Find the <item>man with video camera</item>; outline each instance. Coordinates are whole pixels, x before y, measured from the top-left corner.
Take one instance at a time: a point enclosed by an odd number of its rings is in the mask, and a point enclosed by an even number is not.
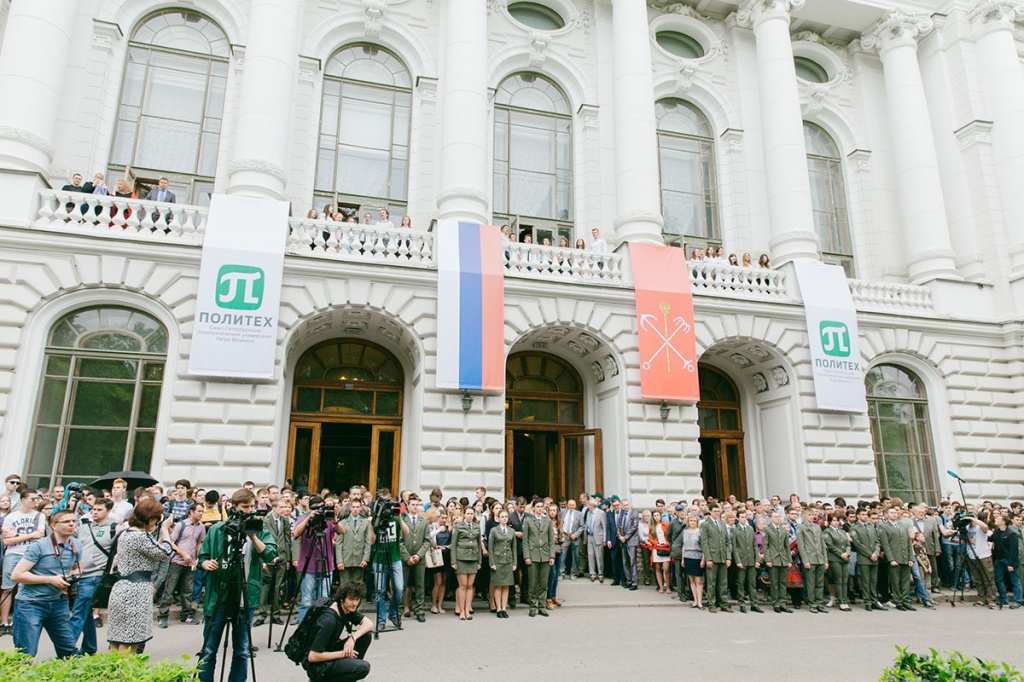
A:
[[[404,584],[404,576],[400,545],[402,538],[410,530],[400,515],[400,505],[392,501],[389,488],[381,488],[378,493],[378,498],[374,505],[372,520],[372,530],[376,540],[376,545],[372,568],[376,593],[377,629],[382,630],[386,627],[385,614],[391,621],[397,628],[401,629],[401,606],[403,602]],[[389,580],[392,586],[390,606],[385,609],[385,602]]]
[[[334,603],[319,615],[316,622],[316,635],[311,643],[306,666],[307,675],[311,681],[328,680],[335,682],[346,682],[360,680],[368,676],[371,665],[364,659],[371,642],[372,621],[358,611],[363,593],[363,584],[348,582],[342,584],[333,595]]]
[[[204,640],[200,658],[200,682],[213,682],[218,649],[225,629],[230,623],[232,640],[232,659],[228,678],[229,682],[244,682],[247,678],[247,668],[250,658],[250,626],[254,610],[258,604],[262,585],[262,564],[272,562],[277,554],[277,546],[261,520],[251,516],[255,510],[256,498],[252,492],[243,488],[236,491],[231,498],[232,510],[231,519],[214,524],[209,530],[198,558],[199,564],[207,574],[206,596],[204,602]],[[243,582],[245,586],[245,594],[240,593]]]
[[[293,538],[301,538],[299,548],[298,559],[301,599],[295,624],[302,621],[313,602],[329,594],[331,578],[335,567],[334,543],[338,528],[333,507],[326,507],[321,496],[315,495],[310,498],[309,507],[310,513],[300,519],[296,524],[292,532]]]

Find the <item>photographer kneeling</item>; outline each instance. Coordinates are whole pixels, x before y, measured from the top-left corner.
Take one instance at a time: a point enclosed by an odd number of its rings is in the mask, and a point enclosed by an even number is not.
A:
[[[357,681],[367,677],[370,671],[370,664],[364,659],[371,642],[372,621],[358,611],[365,589],[362,584],[349,582],[341,584],[332,597],[334,602],[318,616],[316,623],[316,635],[311,644],[306,668],[309,679],[313,681],[328,680],[335,682]]]
[[[230,682],[245,682],[250,658],[250,626],[254,610],[258,606],[262,584],[262,563],[272,563],[277,554],[277,546],[260,519],[245,518],[255,511],[256,499],[252,492],[243,488],[232,494],[232,518],[213,525],[209,530],[198,558],[200,566],[207,572],[206,593],[204,604],[204,642],[201,654],[199,678],[202,682],[213,682],[217,653],[225,628],[230,623],[232,639],[232,659],[228,678]],[[241,593],[240,585],[245,582],[245,597]]]

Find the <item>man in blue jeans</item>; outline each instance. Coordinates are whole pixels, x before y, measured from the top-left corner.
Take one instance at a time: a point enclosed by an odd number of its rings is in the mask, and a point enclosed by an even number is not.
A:
[[[296,619],[293,624],[301,622],[308,610],[315,601],[330,596],[330,585],[335,565],[335,556],[334,545],[339,523],[325,521],[325,512],[330,510],[324,508],[324,499],[318,495],[313,495],[309,502],[310,513],[300,518],[292,531],[292,537],[299,540],[298,566],[301,594],[301,600]]]
[[[68,599],[69,577],[73,575],[77,578],[80,572],[81,543],[73,537],[77,521],[75,513],[69,510],[61,510],[53,513],[51,520],[53,535],[31,543],[12,572],[12,580],[21,585],[15,604],[13,636],[15,647],[34,657],[37,652],[41,631],[45,629],[53,644],[59,659],[78,655],[77,647],[71,631]]]
[[[116,532],[116,525],[110,516],[114,503],[109,499],[101,498],[96,500],[90,518],[84,516],[76,532],[76,537],[82,545],[82,554],[81,559],[82,575],[79,585],[79,596],[73,607],[70,624],[73,639],[77,642],[82,637],[79,654],[95,654],[97,650],[97,639],[96,626],[92,613],[92,602],[93,596],[105,570],[112,548]]]
[[[386,615],[390,617],[393,624],[401,629],[401,605],[403,604],[404,580],[400,549],[400,533],[404,534],[409,529],[399,517],[393,516],[383,524],[383,528],[374,528],[376,536],[376,547],[373,555],[372,570],[374,579],[377,616],[377,629],[381,631],[386,625]],[[375,504],[375,509],[383,504],[391,504],[390,491],[381,488],[379,498]],[[390,581],[392,588],[390,605],[386,608],[385,601]]]
[[[276,544],[264,526],[259,532],[246,534],[241,549],[242,559],[247,565],[244,597],[235,593],[240,566],[229,567],[228,526],[240,521],[228,521],[214,524],[209,530],[198,557],[198,561],[207,575],[206,595],[204,601],[204,638],[199,667],[199,681],[214,682],[218,650],[226,627],[230,624],[232,643],[232,655],[227,682],[245,682],[250,659],[249,625],[259,601],[262,584],[262,563],[271,563],[278,553]],[[231,506],[241,514],[255,511],[256,499],[252,491],[242,488],[231,496]],[[228,618],[236,605],[237,610],[236,618]],[[235,605],[230,603],[236,600],[240,603]]]

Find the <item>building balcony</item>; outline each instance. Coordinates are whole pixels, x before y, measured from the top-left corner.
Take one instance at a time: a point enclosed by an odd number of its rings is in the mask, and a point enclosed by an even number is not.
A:
[[[209,210],[203,207],[52,190],[40,191],[40,207],[31,228],[42,231],[96,238],[202,247]],[[383,228],[362,224],[300,218],[291,218],[286,248],[289,257],[424,269],[436,269],[434,233],[400,228]],[[507,243],[502,247],[506,277],[592,286],[630,288],[632,284],[623,273],[623,255],[520,243]],[[736,267],[724,263],[687,261],[694,296],[762,302],[791,303],[798,301],[784,271]],[[849,286],[858,311],[934,317],[931,289],[910,284],[849,280]]]

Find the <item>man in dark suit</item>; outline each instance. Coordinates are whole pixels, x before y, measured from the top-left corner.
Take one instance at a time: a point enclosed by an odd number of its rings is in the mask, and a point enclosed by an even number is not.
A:
[[[667,535],[667,540],[670,546],[670,556],[675,563],[677,593],[680,601],[686,601],[686,596],[688,581],[683,570],[682,547],[686,525],[686,506],[681,503],[675,506],[676,517],[670,522]]]
[[[610,499],[611,507],[606,514],[607,520],[606,545],[610,552],[610,567],[613,580],[612,586],[622,585],[625,581],[623,574],[623,546],[622,541],[624,537],[622,529],[626,519],[619,498],[613,495]]]
[[[701,547],[705,562],[705,579],[707,586],[708,611],[713,614],[719,609],[725,612],[732,613],[725,598],[727,570],[731,563],[731,540],[725,525],[721,519],[721,508],[714,502],[708,505],[709,518],[704,521],[700,530]]]
[[[258,615],[252,626],[260,626],[269,618],[274,625],[283,625],[283,621],[279,618],[279,605],[281,590],[289,563],[292,561],[291,524],[289,516],[290,506],[286,500],[279,498],[268,515],[264,519],[264,526],[278,547],[278,554],[271,563],[263,565],[263,582]]]
[[[150,190],[144,198],[149,201],[156,201],[166,203],[176,203],[176,195],[168,189],[169,185],[169,181],[165,176],[158,179],[158,187]],[[152,221],[157,222],[160,216],[158,211],[154,211],[152,215]],[[169,210],[165,215],[166,222],[170,223],[172,218],[172,214]]]
[[[419,623],[425,622],[425,560],[430,544],[429,522],[421,515],[422,503],[418,495],[414,493],[409,496],[407,504],[408,514],[402,516],[409,530],[401,539],[400,552],[404,570],[405,589],[410,591],[410,610]]]

